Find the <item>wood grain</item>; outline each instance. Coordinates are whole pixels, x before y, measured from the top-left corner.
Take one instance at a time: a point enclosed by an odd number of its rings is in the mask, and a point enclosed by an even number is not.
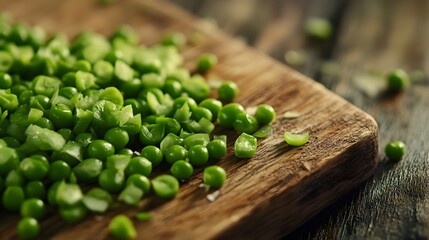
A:
[[[182,185],[180,194],[173,200],[164,202],[152,197],[146,198],[138,208],[121,207],[100,217],[93,215],[78,225],[66,225],[54,212],[42,222],[42,238],[65,239],[102,239],[108,235],[107,225],[110,218],[120,212],[131,216],[137,211],[150,211],[153,219],[148,222],[136,222],[139,238],[172,239],[255,238],[278,238],[292,231],[327,206],[371,176],[377,164],[378,148],[378,138],[377,125],[373,118],[308,78],[247,47],[243,42],[229,37],[214,27],[208,27],[186,13],[162,1],[148,1],[126,0],[104,7],[97,6],[96,1],[78,0],[55,1],[51,0],[37,1],[0,1],[0,9],[10,11],[17,20],[40,25],[50,32],[62,31],[72,36],[85,28],[108,34],[119,24],[127,23],[135,27],[145,44],[155,44],[165,32],[180,31],[191,37],[196,32],[203,34],[206,40],[198,46],[188,45],[183,51],[187,68],[193,68],[195,57],[204,52],[211,52],[217,55],[220,63],[209,77],[215,77],[234,80],[242,90],[237,101],[248,107],[267,102],[274,106],[279,116],[273,127],[273,135],[259,143],[257,154],[250,160],[239,160],[233,156],[232,145],[236,135],[229,132],[228,155],[217,164],[225,168],[229,177],[216,201],[209,202],[204,191],[198,187],[201,182],[201,171]],[[309,130],[311,137],[310,142],[301,148],[289,148],[281,138],[285,130],[300,132]],[[18,216],[2,212],[0,223],[0,237],[7,239],[15,237],[14,229]],[[297,111],[302,115],[295,119],[285,119],[280,116],[287,111]]]
[[[259,49],[280,61],[285,62],[283,54],[289,50],[301,50],[310,54],[310,58],[301,66],[293,66],[299,71],[321,83],[329,89],[363,109],[375,118],[380,127],[380,156],[382,160],[372,178],[333,204],[284,239],[429,239],[429,197],[427,190],[429,183],[429,139],[428,110],[429,100],[429,2],[417,0],[346,0],[342,1],[326,0],[282,0],[246,1],[248,7],[254,11],[244,17],[231,15],[228,19],[229,24],[223,23],[225,9],[244,1],[238,0],[221,1],[199,0],[171,0],[200,17],[214,19],[220,27],[232,35],[238,35]],[[389,70],[398,67],[403,68],[411,73],[416,70],[423,72],[423,78],[406,91],[396,96],[383,95],[369,96],[355,85],[357,75],[371,76],[374,72],[382,76]],[[302,25],[308,16],[319,16],[329,19],[334,23],[335,35],[331,40],[321,45],[309,44],[302,30]],[[384,157],[383,150],[386,143],[398,139],[403,140],[407,145],[407,155],[400,163],[391,163]],[[323,73],[321,66],[330,61],[339,65],[339,72],[332,74]],[[227,11],[241,11],[239,7]],[[226,28],[232,24],[235,28]]]

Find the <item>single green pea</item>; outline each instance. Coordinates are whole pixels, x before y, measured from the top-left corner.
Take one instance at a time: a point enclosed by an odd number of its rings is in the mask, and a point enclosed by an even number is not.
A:
[[[129,176],[126,181],[126,186],[132,184],[144,191],[144,195],[145,194],[149,193],[151,184],[150,185],[150,181],[146,176],[136,173]]]
[[[313,17],[308,19],[305,24],[305,31],[307,35],[313,38],[320,40],[326,40],[330,38],[332,34],[332,27],[331,23],[327,20],[326,19]]]
[[[100,174],[103,169],[103,163],[101,160],[94,158],[90,158],[84,160],[78,164],[78,165],[73,168],[73,172],[79,182],[93,182],[97,180]]]
[[[171,33],[170,33],[165,36],[164,37],[161,42],[162,45],[173,46],[177,48],[182,48],[186,43],[186,38],[184,34],[179,32],[173,32]]]
[[[57,104],[59,105],[52,106],[50,110],[48,115],[50,120],[51,120],[57,129],[64,128],[70,128],[73,126],[74,118],[72,110],[70,108],[63,104]]]
[[[63,220],[69,223],[76,223],[83,220],[86,216],[88,211],[86,207],[85,207],[82,203],[71,206],[64,206],[60,207],[59,212]]]
[[[218,115],[223,106],[221,101],[212,98],[208,98],[200,102],[199,106],[208,109],[212,113],[213,119],[217,119],[218,117]]]
[[[20,169],[27,179],[32,180],[41,180],[46,176],[47,176],[49,169],[49,164],[46,158],[44,157],[38,158],[40,157],[31,156],[33,157],[23,159],[20,164]]]
[[[78,94],[78,90],[74,87],[62,87],[64,88],[60,88],[58,95],[68,98],[66,99],[70,99],[77,94]]]
[[[9,74],[0,72],[0,89],[7,89],[11,88],[13,83],[12,78]]]
[[[118,127],[114,128],[112,128],[107,131],[104,136],[104,140],[110,143],[114,146],[115,150],[119,150],[125,147],[129,141],[129,137],[128,133],[124,130]]]
[[[271,105],[266,104],[262,104],[256,107],[255,117],[258,122],[261,126],[266,125],[270,123],[275,120],[276,116],[276,113],[274,109]]]
[[[179,184],[178,180],[174,177],[170,175],[161,175],[159,176],[158,176],[152,180],[152,185],[155,195],[161,198],[168,199],[175,197],[179,191]]]
[[[70,167],[66,162],[59,160],[52,163],[51,163],[48,174],[48,178],[52,181],[59,181],[64,180],[69,178],[71,172],[71,168]]]
[[[24,217],[18,222],[17,229],[17,234],[20,239],[33,239],[37,237],[39,235],[40,231],[40,227],[38,222],[36,219],[28,217]]]
[[[130,176],[133,174],[140,174],[144,176],[148,177],[152,171],[152,163],[147,159],[143,157],[139,156],[139,157],[132,157],[128,165],[125,170],[125,174],[128,176]]]
[[[207,144],[207,148],[209,156],[210,159],[214,160],[218,160],[225,156],[227,152],[227,147],[225,142],[219,139],[215,139],[213,140]]]
[[[251,158],[256,152],[257,144],[257,140],[254,136],[244,133],[242,133],[236,140],[234,146],[234,153],[237,158]]]
[[[236,118],[237,114],[241,113],[245,113],[244,107],[239,104],[235,103],[231,103],[224,106],[223,107],[220,111],[218,117],[219,123],[221,127],[226,129],[230,129],[232,128]]]
[[[201,145],[195,145],[190,148],[188,152],[189,163],[193,166],[198,167],[203,165],[206,164],[209,158],[209,154],[207,149],[205,146]]]
[[[212,69],[217,63],[217,58],[215,55],[211,54],[203,54],[198,58],[197,65],[197,70],[200,72],[204,73]]]
[[[54,206],[58,205],[58,203],[56,197],[58,190],[59,187],[62,182],[58,181],[59,182],[54,182],[49,188],[47,194],[47,199],[49,204]]]
[[[11,148],[12,147],[0,147],[0,176],[4,176],[6,175],[12,170],[19,166],[19,159],[18,154],[15,149]],[[3,139],[7,144],[9,146],[9,144],[4,137]]]
[[[107,157],[112,155],[115,153],[115,149],[113,145],[110,143],[104,140],[93,140],[88,146],[87,150],[89,157],[99,159],[103,161],[105,161]]]
[[[19,186],[8,186],[3,193],[2,198],[3,207],[8,210],[11,211],[18,211],[20,208],[25,199],[25,194],[23,189]]]
[[[168,94],[173,98],[181,97],[179,96],[183,93],[183,88],[181,83],[175,80],[166,80],[163,87],[162,88],[163,92]]]
[[[39,220],[43,218],[44,217],[46,212],[44,203],[42,200],[35,198],[29,198],[24,201],[21,206],[20,211],[22,217],[29,217],[34,218]]]
[[[224,169],[218,166],[209,166],[204,169],[203,179],[204,183],[205,184],[211,187],[218,188],[220,188],[224,183],[226,179],[226,173]]]
[[[109,224],[109,229],[112,235],[117,238],[120,239],[134,239],[137,237],[137,233],[135,228],[131,220],[126,216],[121,214],[122,215],[118,215],[111,220]]]
[[[25,196],[28,198],[46,199],[46,190],[44,184],[40,181],[31,181],[27,183],[25,187]]]
[[[242,113],[240,113],[236,115],[235,121],[233,124],[234,129],[239,133],[243,133],[252,134],[258,130],[259,126],[258,122],[255,117],[252,116],[248,114]]]
[[[171,168],[170,167],[171,174],[175,177],[180,180],[185,180],[191,177],[193,173],[193,167],[190,163],[183,160],[179,160],[179,161],[174,162]]]
[[[221,84],[217,91],[219,100],[223,102],[229,102],[233,101],[236,96],[238,95],[239,91],[239,89],[236,83],[231,81],[226,81]]]
[[[7,176],[6,175],[5,181],[5,185],[8,186],[18,186],[23,187],[25,183],[25,178],[21,171],[17,170],[11,170]]]
[[[406,150],[406,145],[401,141],[392,141],[387,144],[385,148],[385,153],[386,155],[390,160],[397,161],[401,160],[405,154]]]
[[[124,185],[125,178],[124,173],[118,172],[117,170],[113,169],[104,169],[100,174],[98,178],[98,182],[101,188],[106,190],[111,193],[116,193],[122,190]]]
[[[153,167],[155,167],[159,165],[162,161],[163,157],[163,155],[161,151],[158,147],[154,146],[147,146],[143,148],[141,152],[141,156],[147,159],[151,162]]]
[[[165,156],[165,160],[171,165],[175,162],[179,160],[183,160],[187,158],[188,152],[186,148],[180,145],[174,145],[167,149]]]
[[[84,59],[79,59],[81,60],[78,60],[74,63],[73,68],[76,71],[78,71],[91,72],[92,68],[91,63],[88,61]]]
[[[212,122],[213,116],[210,110],[206,108],[202,107],[196,107],[192,112],[192,116],[190,117],[196,121],[200,121],[202,117]]]
[[[404,70],[400,69],[397,69],[390,72],[387,77],[388,83],[388,89],[393,92],[398,92],[406,88],[410,85],[410,79],[408,75]]]

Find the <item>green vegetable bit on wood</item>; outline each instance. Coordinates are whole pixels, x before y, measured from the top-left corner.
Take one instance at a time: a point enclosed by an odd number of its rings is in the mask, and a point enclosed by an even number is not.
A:
[[[301,146],[307,143],[310,137],[308,132],[306,132],[302,134],[296,134],[286,131],[284,134],[284,139],[288,145],[292,146],[297,147]]]

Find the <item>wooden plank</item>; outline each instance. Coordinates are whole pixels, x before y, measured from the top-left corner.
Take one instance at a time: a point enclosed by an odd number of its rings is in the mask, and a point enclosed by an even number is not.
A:
[[[136,222],[140,239],[152,237],[157,239],[172,238],[194,239],[262,237],[267,238],[279,237],[293,230],[371,175],[377,163],[378,143],[377,125],[371,117],[318,84],[247,47],[240,41],[230,38],[216,28],[206,28],[190,15],[162,1],[147,1],[127,0],[105,7],[98,6],[95,1],[77,0],[56,1],[52,0],[41,0],[36,3],[29,0],[13,1],[0,1],[0,8],[11,12],[18,20],[41,25],[50,32],[63,31],[72,36],[85,27],[108,35],[117,24],[126,23],[135,27],[145,44],[156,43],[164,33],[171,31],[183,31],[188,37],[198,31],[206,36],[206,41],[197,46],[188,45],[184,50],[186,66],[192,68],[196,55],[205,52],[215,53],[219,58],[219,64],[210,76],[234,80],[240,86],[241,92],[237,101],[247,107],[266,102],[274,106],[280,115],[273,126],[274,132],[269,138],[259,142],[258,153],[251,160],[240,160],[233,157],[232,146],[236,134],[228,132],[229,141],[228,155],[218,163],[227,170],[228,180],[215,202],[208,202],[206,194],[199,186],[202,177],[200,171],[181,187],[181,192],[174,200],[165,202],[153,197],[146,198],[138,209],[123,207],[99,217],[92,215],[80,224],[71,226],[63,223],[55,213],[42,222],[42,238],[65,239],[101,239],[107,236],[107,225],[110,218],[120,212],[131,216],[137,211],[150,211],[153,219],[148,222]],[[311,138],[308,144],[299,148],[288,147],[282,140],[282,133],[286,130],[310,132]],[[0,235],[6,239],[15,237],[14,228],[18,217],[2,214],[0,221]],[[281,117],[282,113],[290,110],[301,112],[301,117],[292,120]]]

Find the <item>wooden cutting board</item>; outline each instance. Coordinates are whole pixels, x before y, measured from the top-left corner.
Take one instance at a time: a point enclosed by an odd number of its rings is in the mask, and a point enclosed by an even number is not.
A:
[[[215,27],[206,24],[174,6],[162,1],[121,0],[111,5],[101,6],[94,0],[15,0],[0,0],[0,9],[11,13],[15,20],[42,26],[50,33],[61,31],[73,36],[81,30],[90,29],[108,35],[117,25],[125,23],[133,26],[141,36],[143,43],[149,45],[157,42],[167,32],[180,31],[190,37],[197,35],[204,36],[198,45],[188,44],[184,50],[186,67],[192,69],[199,54],[210,51],[219,57],[219,64],[209,76],[236,81],[241,91],[237,101],[248,108],[264,102],[273,105],[278,113],[273,133],[269,138],[259,141],[257,154],[248,160],[234,158],[232,146],[237,135],[229,131],[228,155],[217,164],[225,168],[228,174],[227,183],[221,188],[219,197],[211,203],[207,198],[207,193],[199,186],[202,181],[201,169],[187,182],[182,184],[180,192],[176,198],[170,201],[162,201],[154,197],[147,197],[138,208],[123,207],[100,216],[90,215],[81,223],[72,226],[64,223],[54,210],[41,224],[41,239],[104,239],[109,235],[107,226],[110,219],[118,213],[123,213],[132,217],[136,211],[150,211],[152,219],[146,222],[135,222],[140,239],[197,239],[278,238],[290,232],[347,192],[354,188],[371,175],[377,163],[378,147],[377,125],[373,118],[315,82],[275,61],[225,34]],[[0,211],[0,239],[16,238],[15,227],[19,216]],[[296,132],[309,131],[311,136],[309,143],[299,148],[288,147],[282,138],[284,130]],[[281,116],[287,111],[297,112],[301,115],[293,120]]]

